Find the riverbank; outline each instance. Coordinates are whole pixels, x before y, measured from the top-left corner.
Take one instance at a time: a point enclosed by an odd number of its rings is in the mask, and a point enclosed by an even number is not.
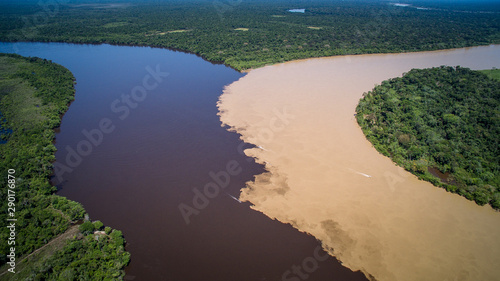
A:
[[[499,263],[500,243],[496,238],[500,233],[500,215],[488,207],[481,207],[470,201],[421,181],[393,164],[391,160],[379,154],[366,139],[355,120],[354,110],[363,93],[372,89],[374,85],[392,77],[400,76],[411,69],[445,65],[459,65],[476,69],[499,67],[495,62],[500,61],[500,46],[482,47],[418,53],[348,56],[305,60],[266,67],[250,71],[247,75],[226,88],[218,103],[222,122],[241,134],[242,139],[257,146],[244,152],[266,166],[267,172],[258,176],[243,189],[239,199],[253,203],[253,208],[318,238],[327,250],[349,268],[373,275],[378,280],[495,280],[500,271],[495,265]]]
[[[81,204],[55,194],[56,188],[49,183],[49,178],[53,172],[54,155],[56,150],[54,145],[55,129],[59,127],[62,115],[74,99],[74,88],[75,78],[69,70],[48,60],[34,57],[24,57],[13,54],[0,54],[0,111],[6,115],[4,124],[11,132],[4,136],[5,141],[0,146],[0,170],[5,176],[5,180],[0,185],[2,192],[7,198],[2,203],[2,212],[0,216],[3,223],[0,233],[6,243],[2,243],[0,259],[1,270],[7,272],[1,276],[0,280],[25,280],[29,277],[43,279],[51,278],[74,279],[84,276],[111,276],[119,278],[124,276],[124,268],[128,262],[129,254],[123,250],[124,242],[122,238],[118,239],[100,240],[99,251],[94,251],[92,243],[94,236],[73,235],[79,231],[72,225],[83,218],[86,212]],[[75,254],[76,247],[84,253],[79,255]],[[107,260],[114,260],[111,264]]]
[[[445,49],[457,47],[474,46],[500,42],[500,32],[496,28],[498,6],[491,3],[474,4],[462,3],[459,9],[468,12],[466,17],[458,9],[456,4],[439,3],[439,9],[420,10],[390,5],[384,1],[368,3],[336,1],[326,5],[322,3],[303,3],[304,13],[289,13],[293,8],[288,1],[259,2],[245,1],[230,4],[210,1],[205,3],[166,2],[160,3],[139,3],[132,5],[85,5],[34,3],[29,5],[7,4],[0,5],[6,16],[0,20],[0,41],[57,42],[160,47],[191,52],[213,62],[219,62],[238,70],[261,67],[266,65],[305,58],[352,54],[404,52]]]

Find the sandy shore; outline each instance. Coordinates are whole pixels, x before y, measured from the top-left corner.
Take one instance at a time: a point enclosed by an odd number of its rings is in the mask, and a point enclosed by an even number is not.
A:
[[[352,56],[304,60],[266,67],[250,71],[245,77],[227,87],[220,99],[219,106],[221,121],[242,135],[242,139],[260,147],[244,151],[266,167],[269,172],[259,175],[242,190],[240,199],[254,204],[254,209],[311,234],[323,242],[324,248],[353,270],[361,270],[379,280],[498,280],[500,273],[500,215],[488,206],[481,207],[472,202],[422,181],[393,164],[391,160],[378,153],[366,139],[355,121],[354,112],[358,101],[364,92],[368,91],[385,79],[400,76],[411,69],[445,65],[459,65],[476,69],[500,67],[500,45],[445,51],[402,54]]]

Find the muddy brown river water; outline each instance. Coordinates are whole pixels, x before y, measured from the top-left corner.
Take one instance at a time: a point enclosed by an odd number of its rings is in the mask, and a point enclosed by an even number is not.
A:
[[[487,206],[482,207],[464,198],[422,181],[393,164],[391,160],[378,153],[365,138],[354,117],[355,108],[362,95],[384,80],[399,76],[413,68],[424,68],[443,65],[460,66],[475,69],[489,69],[500,66],[500,45],[419,53],[350,56],[312,59],[286,63],[252,70],[244,77],[226,87],[219,103],[221,121],[242,135],[243,140],[257,146],[244,152],[266,167],[267,172],[259,175],[243,189],[240,200],[254,204],[252,208],[284,223],[289,223],[299,230],[311,234],[324,243],[324,247],[347,267],[372,275],[378,280],[497,280],[500,275],[500,213]]]

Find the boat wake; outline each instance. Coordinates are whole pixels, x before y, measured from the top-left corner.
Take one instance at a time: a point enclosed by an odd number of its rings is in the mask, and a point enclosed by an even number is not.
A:
[[[233,196],[228,193],[226,193],[228,196],[235,200],[239,203],[242,203],[239,199]]]
[[[371,178],[372,176],[355,170],[349,168],[349,170],[353,172],[368,178]]]

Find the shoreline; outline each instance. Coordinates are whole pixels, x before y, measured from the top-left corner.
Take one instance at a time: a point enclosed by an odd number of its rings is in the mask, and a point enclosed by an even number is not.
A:
[[[370,53],[354,54],[350,54],[331,56],[314,57],[298,59],[289,61],[286,61],[279,63],[264,65],[257,68],[253,68],[245,69],[238,72],[244,73],[248,73],[251,71],[262,68],[271,66],[280,65],[291,63],[301,62],[318,59],[323,59],[345,57],[349,57],[372,56],[396,55],[405,54],[430,53],[447,52],[457,50],[466,50],[476,48],[496,46],[500,46],[500,44],[490,43],[490,44],[461,47],[445,49],[441,49],[422,51],[408,51],[396,52],[382,53],[384,52],[378,53]],[[178,51],[185,52],[180,50]],[[233,67],[227,66],[231,68]]]
[[[500,244],[493,238],[500,233],[499,214],[489,207],[481,207],[461,197],[422,181],[394,164],[392,160],[378,153],[361,131],[353,115],[361,94],[372,89],[373,85],[415,68],[431,67],[456,62],[464,67],[470,67],[470,56],[463,54],[499,49],[498,45],[422,52],[317,58],[293,61],[252,70],[246,76],[226,87],[218,102],[219,114],[222,123],[240,134],[243,141],[258,146],[244,152],[266,167],[267,172],[259,175],[242,190],[239,200],[252,202],[252,208],[310,234],[322,241],[325,249],[352,270],[362,270],[367,276],[371,274],[378,280],[418,280],[425,276],[427,280],[446,280],[452,278],[493,280],[500,272],[494,265],[500,253]],[[280,127],[273,121],[289,114],[289,123]],[[488,59],[475,59],[484,65],[489,64]],[[454,233],[468,233],[466,238]]]
[[[253,70],[275,65],[304,61],[314,59],[319,59],[341,57],[373,55],[386,55],[405,54],[418,53],[437,52],[472,48],[494,46],[499,46],[500,44],[490,43],[485,44],[445,49],[425,50],[410,50],[399,52],[393,52],[383,53],[385,52],[375,53],[347,54],[330,56],[323,56],[304,58],[268,64],[260,66],[256,68],[248,68],[239,70],[223,61],[216,61],[210,60],[201,54],[187,50],[157,45],[135,44],[120,43],[100,42],[91,42],[93,41],[85,42],[59,41],[30,41],[26,40],[14,41],[6,41],[0,40],[0,43],[59,43],[64,44],[87,45],[103,45],[133,47],[142,47],[163,49],[195,55],[200,58],[215,65],[223,65],[240,73],[247,73]]]

